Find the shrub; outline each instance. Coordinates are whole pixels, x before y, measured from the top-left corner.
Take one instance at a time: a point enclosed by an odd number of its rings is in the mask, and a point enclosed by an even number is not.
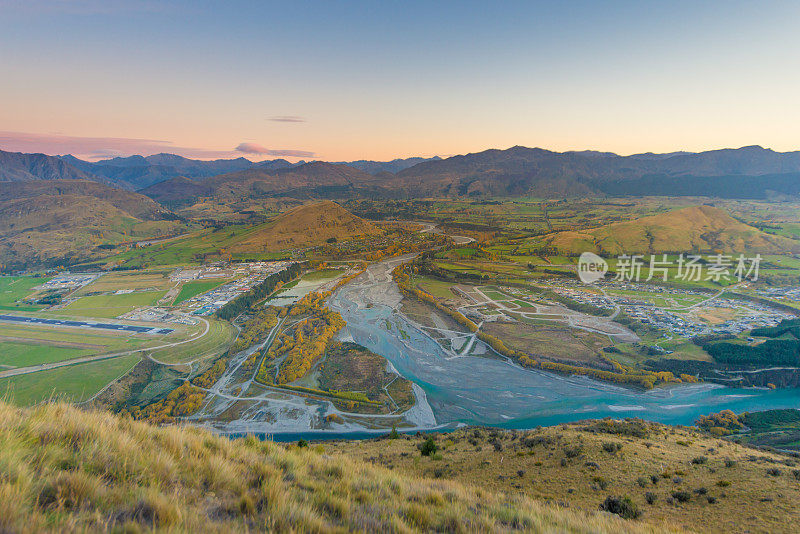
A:
[[[420,445],[420,451],[422,456],[431,456],[435,454],[438,449],[438,447],[436,443],[432,437],[428,437],[427,440]]]
[[[708,458],[704,456],[700,456],[693,458],[691,461],[692,464],[697,465],[702,465],[707,463],[708,462]]]
[[[652,505],[656,502],[657,498],[656,494],[651,492],[646,492],[645,495],[645,499],[648,504]]]
[[[646,438],[649,436],[649,428],[647,423],[638,419],[626,419],[621,421],[610,419],[602,419],[580,429],[581,430],[633,437]]]
[[[644,477],[638,477],[636,481],[639,486],[643,488],[648,486],[648,479]]]
[[[615,453],[620,450],[621,450],[622,446],[622,444],[613,442],[604,442],[602,445],[602,449],[606,452],[611,453]]]
[[[719,487],[729,487],[731,484],[731,482],[727,480],[720,480],[715,484]]]
[[[725,467],[727,468],[731,468],[736,466],[736,462],[735,461],[730,459],[726,459],[725,462]]]
[[[688,502],[691,498],[691,493],[684,491],[673,491],[671,494],[674,499],[679,502],[682,503]]]
[[[629,497],[618,497],[608,496],[600,506],[601,510],[618,515],[625,519],[637,519],[641,514],[636,505]]]
[[[771,468],[767,469],[767,475],[775,477],[779,477],[781,474],[781,470],[777,468]]]
[[[564,453],[567,458],[574,458],[578,456],[582,453],[582,445],[577,445],[573,446],[564,448]]]
[[[604,478],[600,476],[594,476],[592,480],[593,480],[601,490],[605,490],[607,488],[608,484],[607,480]]]
[[[651,474],[650,479],[653,485],[655,485],[658,483],[659,477],[658,475],[652,475]]]

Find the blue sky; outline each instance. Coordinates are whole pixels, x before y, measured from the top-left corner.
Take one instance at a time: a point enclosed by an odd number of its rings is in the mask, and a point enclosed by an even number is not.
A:
[[[4,80],[0,87],[0,148],[53,153],[68,151],[90,156],[168,151],[199,157],[229,157],[239,153],[258,159],[287,155],[333,160],[455,154],[519,144],[560,150],[595,149],[620,152],[691,150],[759,144],[781,150],[800,149],[800,115],[799,4],[795,2],[505,2],[495,5],[485,2],[139,2],[84,0],[0,1],[0,45]]]

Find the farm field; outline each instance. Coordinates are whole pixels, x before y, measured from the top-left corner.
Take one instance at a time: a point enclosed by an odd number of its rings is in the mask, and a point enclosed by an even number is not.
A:
[[[100,361],[77,364],[39,372],[7,378],[0,378],[0,393],[12,403],[23,406],[30,405],[53,398],[58,398],[72,402],[81,402],[93,396],[110,382],[130,371],[139,360],[138,355],[129,355]]]
[[[84,296],[99,292],[114,292],[121,289],[131,289],[135,290],[150,289],[160,291],[165,291],[173,285],[169,278],[171,270],[165,269],[157,270],[133,271],[114,271],[106,273],[87,285],[74,292],[71,296]]]
[[[51,279],[47,277],[23,276],[0,276],[0,310],[34,311],[43,308],[43,306],[20,303],[16,301],[27,297],[36,291],[33,288],[46,282]]]
[[[43,343],[13,342],[0,338],[2,345],[0,352],[0,368],[25,367],[71,359],[92,354],[93,350],[89,348],[58,346]]]
[[[229,281],[226,278],[221,280],[195,281],[187,282],[183,284],[178,294],[172,304],[176,306],[185,301],[193,297],[207,292]]]
[[[84,296],[58,310],[58,314],[66,314],[87,317],[112,318],[131,311],[136,308],[155,304],[167,292],[163,291],[143,291],[131,293],[120,294]]]

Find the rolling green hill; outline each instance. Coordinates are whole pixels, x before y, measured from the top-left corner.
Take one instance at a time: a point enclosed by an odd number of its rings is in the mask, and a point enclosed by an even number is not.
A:
[[[558,232],[544,237],[547,243],[566,253],[579,253],[587,251],[610,255],[627,254],[708,252],[782,254],[800,252],[800,242],[778,236],[770,235],[736,220],[719,208],[704,205],[685,208],[629,221],[611,224],[588,230]]]

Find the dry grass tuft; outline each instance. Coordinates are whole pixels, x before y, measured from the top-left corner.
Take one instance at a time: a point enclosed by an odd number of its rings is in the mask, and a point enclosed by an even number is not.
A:
[[[496,493],[452,482],[405,475],[340,456],[331,457],[314,449],[289,447],[250,438],[231,441],[197,428],[159,428],[100,412],[85,412],[64,404],[51,404],[23,410],[0,402],[0,532],[141,532],[155,530],[186,532],[240,532],[244,531],[335,532],[345,531],[404,532],[432,530],[454,532],[489,532],[519,530],[541,532],[639,532],[656,530],[598,512],[582,513],[546,506],[519,495]]]

